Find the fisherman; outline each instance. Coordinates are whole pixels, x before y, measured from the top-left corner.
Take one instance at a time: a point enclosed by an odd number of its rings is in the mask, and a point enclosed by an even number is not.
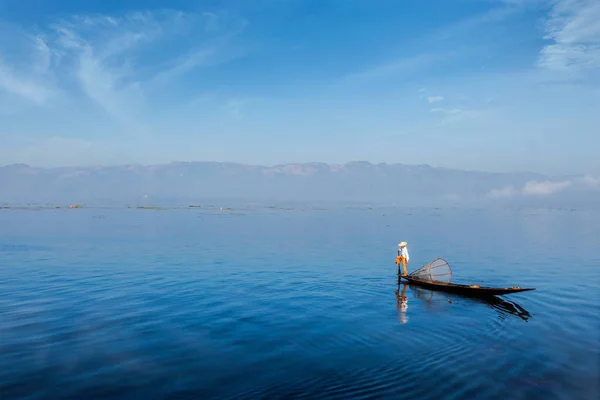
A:
[[[408,274],[406,266],[408,264],[409,260],[409,256],[407,248],[407,242],[404,241],[398,244],[398,255],[396,259],[396,265],[398,265],[399,266],[401,262],[403,267],[403,272],[400,276],[405,276]]]

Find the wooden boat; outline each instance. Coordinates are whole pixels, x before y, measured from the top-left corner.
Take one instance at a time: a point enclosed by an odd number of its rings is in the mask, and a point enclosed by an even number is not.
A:
[[[523,288],[515,286],[511,287],[484,287],[477,285],[470,285],[451,283],[452,275],[452,271],[448,263],[440,258],[438,258],[405,276],[400,275],[400,266],[398,266],[399,280],[404,279],[411,283],[430,289],[455,293],[463,295],[480,297],[502,295],[527,291],[536,290],[533,288]]]
[[[507,287],[484,287],[476,285],[466,285],[440,281],[420,279],[410,275],[405,276],[399,276],[400,279],[404,279],[411,283],[413,283],[429,289],[438,290],[470,296],[488,296],[503,295],[527,291],[535,290],[535,288]]]

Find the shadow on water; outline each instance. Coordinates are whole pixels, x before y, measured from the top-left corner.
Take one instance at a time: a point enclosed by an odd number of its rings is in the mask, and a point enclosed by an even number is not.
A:
[[[453,299],[461,298],[470,300],[475,303],[481,303],[485,304],[496,311],[500,319],[504,319],[512,315],[517,317],[527,322],[532,316],[527,310],[514,301],[510,301],[504,300],[496,296],[486,297],[471,297],[425,289],[417,285],[403,282],[399,284],[396,291],[397,307],[400,313],[400,319],[403,324],[407,322],[406,314],[408,307],[408,297],[406,293],[408,287],[412,293],[412,297],[416,298],[422,301],[427,309],[433,309],[436,302],[443,302],[452,303]]]

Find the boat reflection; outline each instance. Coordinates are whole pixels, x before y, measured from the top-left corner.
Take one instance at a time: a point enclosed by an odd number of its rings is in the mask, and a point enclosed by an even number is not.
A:
[[[399,317],[402,323],[406,323],[408,319],[406,313],[408,306],[408,296],[405,294],[408,287],[412,293],[412,297],[416,298],[422,301],[427,309],[434,310],[445,305],[451,304],[454,299],[461,298],[470,300],[474,302],[484,303],[498,313],[498,318],[505,319],[511,316],[515,316],[527,322],[532,316],[528,311],[514,301],[508,301],[495,296],[483,298],[479,297],[469,297],[426,289],[417,285],[403,282],[398,285],[398,288],[395,293],[397,300],[397,307],[399,311]]]

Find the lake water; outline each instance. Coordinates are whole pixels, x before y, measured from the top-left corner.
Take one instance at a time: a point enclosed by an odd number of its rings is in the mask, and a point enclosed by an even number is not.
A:
[[[350,207],[281,209],[253,207],[228,210],[193,208],[171,209],[0,209],[0,399],[73,398],[150,399],[365,398],[456,399],[595,399],[600,392],[600,213],[572,210],[507,210],[409,209]],[[397,242],[408,240],[411,271],[439,256],[450,262],[455,281],[485,285],[536,287],[535,291],[516,294],[485,302],[397,284],[395,260]],[[397,289],[408,297],[408,308],[399,305]]]

